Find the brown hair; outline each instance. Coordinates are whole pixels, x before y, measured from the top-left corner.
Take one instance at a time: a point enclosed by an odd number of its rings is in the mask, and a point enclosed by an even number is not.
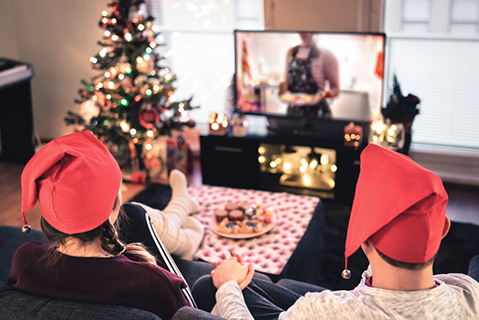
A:
[[[56,249],[59,245],[64,245],[69,238],[75,238],[85,245],[90,243],[99,238],[101,242],[101,248],[106,252],[114,256],[117,256],[123,253],[128,256],[131,260],[142,262],[146,262],[157,265],[156,260],[154,256],[148,252],[144,245],[140,243],[136,243],[124,244],[119,238],[117,229],[120,222],[126,215],[123,207],[120,207],[119,214],[114,226],[108,219],[102,224],[96,228],[86,232],[69,235],[57,230],[46,221],[42,215],[41,220],[41,228],[47,240],[53,243],[42,258],[46,263],[47,267],[57,263],[61,256]],[[119,197],[117,197],[114,205],[113,210],[117,209],[120,205]]]
[[[414,271],[421,270],[433,264],[434,261],[438,254],[438,250],[436,253],[433,257],[424,263],[412,263],[402,262],[391,258],[387,256],[376,248],[375,248],[381,258],[387,262],[389,264],[395,267]]]

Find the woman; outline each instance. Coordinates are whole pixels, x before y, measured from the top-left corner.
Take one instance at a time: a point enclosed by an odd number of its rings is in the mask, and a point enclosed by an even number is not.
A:
[[[119,239],[115,224],[122,213],[121,206],[122,201],[120,189],[122,177],[118,164],[103,144],[87,130],[57,138],[46,145],[28,162],[22,174],[22,216],[24,224],[23,232],[30,231],[24,214],[39,201],[42,210],[41,227],[45,236],[53,245],[48,245],[36,242],[27,242],[18,249],[14,257],[8,283],[11,287],[48,297],[134,307],[152,312],[164,319],[170,319],[178,309],[189,304],[181,290],[187,286],[181,278],[156,265],[156,259],[139,243],[125,245]],[[171,243],[186,255],[190,255],[191,248],[182,248],[193,243],[181,226],[191,211],[197,209],[197,202],[187,193],[183,175],[174,174],[172,179],[173,196],[169,206],[170,215],[160,215],[158,224],[164,227],[176,226],[177,235]]]
[[[339,77],[338,62],[335,56],[328,50],[318,48],[315,42],[313,33],[300,32],[299,35],[302,43],[292,48],[288,52],[286,62],[285,80],[280,87],[280,95],[288,91],[291,93],[303,93],[313,95],[312,100],[304,104],[299,104],[291,103],[288,108],[287,113],[289,115],[308,117],[331,117],[331,110],[325,98],[336,97],[339,93]],[[326,90],[326,81],[329,81],[329,90]]]

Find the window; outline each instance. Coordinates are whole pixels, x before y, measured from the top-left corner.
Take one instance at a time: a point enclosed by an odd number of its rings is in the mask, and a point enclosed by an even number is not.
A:
[[[387,0],[386,4],[385,21],[385,30],[388,40],[388,64],[387,87],[392,88],[392,74],[396,73],[404,93],[413,93],[421,99],[420,114],[416,117],[413,127],[413,150],[441,150],[453,148],[457,151],[479,154],[479,89],[479,31],[478,25],[479,7],[479,0]],[[389,95],[389,90],[385,90],[385,100]]]
[[[234,73],[234,38],[233,33],[234,29],[257,30],[264,29],[263,0],[151,0],[149,7],[151,13],[155,18],[154,24],[157,26],[163,37],[164,46],[159,46],[158,50],[167,57],[163,63],[170,68],[177,77],[175,94],[181,99],[186,99],[193,95],[192,104],[201,107],[189,113],[197,123],[206,123],[210,112],[224,112],[227,107],[229,97],[227,93]]]

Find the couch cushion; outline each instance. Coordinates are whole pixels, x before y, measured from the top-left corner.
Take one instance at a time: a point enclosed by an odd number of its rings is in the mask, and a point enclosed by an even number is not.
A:
[[[1,319],[10,320],[56,320],[67,319],[84,320],[97,319],[101,320],[120,319],[143,319],[162,320],[158,316],[147,311],[129,307],[106,305],[83,302],[49,298],[31,294],[23,291],[13,289],[0,281],[0,309],[2,313]]]
[[[1,242],[0,251],[0,281],[6,283],[10,273],[13,256],[16,250],[23,244],[28,241],[35,240],[35,241],[46,242],[45,238],[43,236],[42,232],[35,230],[31,230],[31,232],[27,234],[23,234],[20,229],[22,228],[10,226],[0,226],[0,244]]]

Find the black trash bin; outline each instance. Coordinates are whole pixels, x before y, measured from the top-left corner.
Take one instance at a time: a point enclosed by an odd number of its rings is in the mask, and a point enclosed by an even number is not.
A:
[[[25,63],[0,58],[0,162],[4,162],[26,164],[35,152],[35,146],[33,126],[32,97],[31,92],[31,79],[33,76],[33,67]]]

